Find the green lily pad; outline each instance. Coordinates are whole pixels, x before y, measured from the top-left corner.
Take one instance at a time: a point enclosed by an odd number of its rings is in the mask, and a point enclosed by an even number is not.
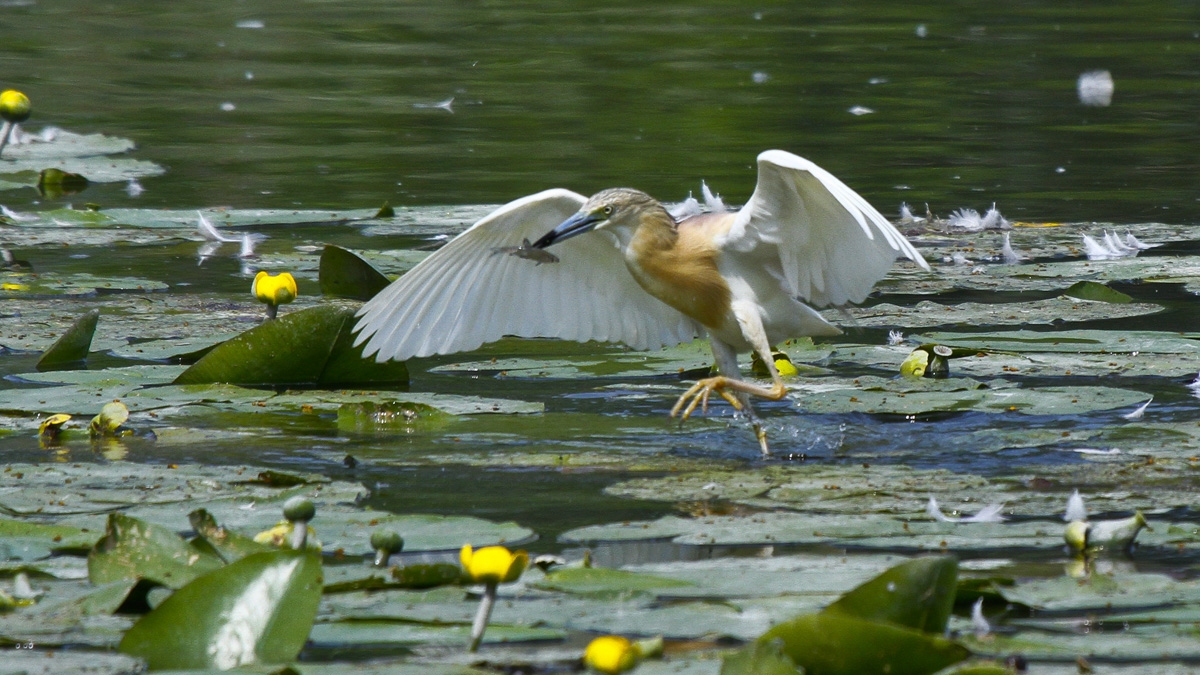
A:
[[[1106,285],[1090,281],[1081,281],[1074,284],[1064,292],[1064,295],[1079,299],[1119,304],[1124,304],[1132,302],[1132,296],[1114,290]]]
[[[252,555],[200,577],[178,591],[140,620],[127,632],[119,647],[121,652],[144,658],[151,669],[229,668],[256,663],[285,663],[294,659],[309,637],[321,595],[321,562],[318,556],[298,551],[276,551]]]
[[[140,659],[121,654],[89,651],[79,651],[65,650],[57,652],[24,650],[9,648],[6,652],[4,664],[0,665],[0,675],[50,675],[54,673],[85,672],[91,675],[129,675],[140,672],[145,666]]]
[[[896,566],[847,593],[827,608],[825,612],[876,622],[893,624],[928,633],[939,634],[944,633],[955,601],[958,566],[955,558],[948,556],[919,558]]]
[[[534,587],[580,594],[613,594],[651,591],[692,585],[690,582],[608,568],[587,568],[580,567],[558,570],[550,573],[542,580],[534,584]]]
[[[848,310],[857,325],[891,328],[900,327],[916,328],[948,325],[993,326],[1015,325],[1020,326],[1035,324],[1056,325],[1067,321],[1082,322],[1143,316],[1165,311],[1163,306],[1150,303],[1096,303],[1069,297],[1058,297],[1018,303],[982,303],[968,302],[953,304],[943,304],[924,300],[911,306],[901,306],[888,303],[881,303],[865,308],[852,308]],[[840,311],[828,310],[824,313],[827,319],[836,323],[841,317]]]
[[[362,646],[373,645],[438,647],[444,646],[467,645],[471,631],[469,625],[453,625],[382,621],[353,621],[349,622],[317,623],[313,628],[310,639],[317,645],[328,644],[343,646]],[[511,626],[500,623],[490,623],[483,637],[482,644],[560,640],[567,634],[563,631],[549,628]]]
[[[334,245],[325,245],[320,261],[319,281],[322,294],[367,301],[391,282],[385,275],[356,253]]]
[[[137,582],[133,580],[122,580],[97,587],[81,584],[63,584],[54,588],[35,605],[0,615],[0,641],[13,644],[34,643],[41,649],[61,645],[93,645],[108,648],[115,644],[132,622],[129,618],[112,615],[124,602]],[[10,663],[6,658],[0,669]]]
[[[328,385],[361,383],[406,382],[408,376],[404,364],[377,364],[363,359],[360,348],[352,347],[353,337],[351,331],[355,321],[353,308],[328,305],[316,307],[288,314],[277,320],[267,322],[217,346],[177,378],[175,384],[229,383],[236,384],[323,384]]]
[[[891,675],[930,675],[941,669],[964,660],[971,655],[965,647],[941,637],[909,629],[831,613],[821,613],[802,616],[774,627],[759,638],[759,642],[781,641],[783,653],[808,675],[832,675],[840,673],[887,673]]]
[[[51,550],[60,551],[85,550],[91,547],[99,537],[101,533],[73,527],[4,518],[0,518],[0,546],[7,540],[15,539],[40,541]]]
[[[329,552],[338,551],[347,556],[365,556],[375,554],[369,542],[372,531],[381,527],[393,529],[405,538],[405,551],[456,551],[468,543],[476,547],[499,544],[514,544],[531,540],[532,531],[513,522],[497,523],[473,517],[412,514],[396,514],[352,507],[321,496],[320,486],[305,486],[279,492],[269,497],[246,495],[242,497],[207,502],[205,507],[220,525],[249,537],[274,526],[282,519],[281,508],[284,501],[295,494],[311,496],[317,507],[316,517],[309,525],[315,529],[324,549]],[[186,512],[175,503],[134,507],[127,512],[140,518],[182,531],[189,528]]]
[[[0,281],[16,287],[0,290],[0,297],[5,298],[29,297],[38,298],[49,298],[94,295],[100,292],[112,293],[125,292],[142,292],[163,291],[169,287],[166,283],[145,279],[129,277],[100,277],[86,273],[72,274],[55,273],[33,274],[17,272],[0,272]]]
[[[794,675],[798,672],[796,664],[783,651],[782,644],[778,641],[762,642],[756,641],[743,648],[724,657],[720,675]]]
[[[93,309],[83,315],[48,349],[44,352],[37,364],[38,369],[45,369],[63,366],[67,364],[83,362],[87,358],[99,316],[99,309]]]
[[[110,514],[104,536],[96,543],[88,557],[89,578],[93,584],[99,585],[126,579],[147,579],[171,588],[180,588],[197,577],[222,566],[222,560],[187,543],[170,530],[123,514]]]
[[[1080,579],[1064,577],[1023,581],[1013,586],[997,589],[1005,599],[1042,610],[1059,611],[1102,610],[1159,605],[1200,604],[1200,582],[1175,580],[1164,574],[1141,573],[1108,575],[1096,574]]]
[[[219,525],[213,516],[206,509],[198,509],[188,514],[188,519],[199,540],[208,546],[209,550],[224,562],[229,563],[254,554],[272,550],[269,546],[257,542],[250,538]],[[194,540],[193,546],[201,550],[206,550]]]
[[[853,413],[915,415],[934,412],[973,411],[1035,415],[1055,415],[1072,414],[1137,405],[1145,401],[1146,395],[1141,392],[1107,387],[1059,386],[1020,388],[1007,381],[980,382],[961,378],[940,379],[916,378],[891,379],[863,376],[848,382],[831,385],[823,382],[801,382],[794,385],[788,396],[805,410],[821,413]]]
[[[280,512],[272,504],[279,503],[296,494],[302,494],[318,504],[346,502],[353,503],[368,492],[359,484],[331,481],[318,475],[309,475],[305,485],[286,490],[251,481],[260,470],[242,466],[156,465],[127,462],[112,462],[101,464],[67,463],[11,464],[6,467],[0,487],[0,513],[36,519],[40,523],[54,516],[73,516],[70,523],[59,519],[56,524],[89,529],[95,533],[93,541],[105,533],[104,515],[111,511],[142,505],[160,504],[173,515],[167,525],[173,532],[190,530],[187,514],[199,501],[212,512],[218,504],[237,501],[239,505],[259,503],[271,509],[276,520]],[[225,518],[218,516],[218,522],[225,524]]]

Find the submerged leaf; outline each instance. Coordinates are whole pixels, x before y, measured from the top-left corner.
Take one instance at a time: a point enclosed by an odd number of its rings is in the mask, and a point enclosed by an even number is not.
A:
[[[99,315],[99,309],[92,309],[79,318],[60,338],[43,353],[36,366],[38,370],[42,370],[85,361],[88,355],[92,342]]]
[[[178,591],[133,626],[120,643],[120,652],[144,658],[151,670],[212,668],[224,670],[243,665],[285,663],[294,659],[307,640],[315,618],[322,591],[321,561],[318,555],[293,551],[275,551],[255,554],[198,578]]]

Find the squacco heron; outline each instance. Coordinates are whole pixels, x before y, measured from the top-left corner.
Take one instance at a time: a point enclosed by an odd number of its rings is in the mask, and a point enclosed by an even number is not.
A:
[[[749,404],[751,395],[779,401],[787,389],[773,362],[772,345],[794,337],[835,335],[842,332],[812,308],[860,303],[900,256],[929,269],[921,254],[867,201],[827,171],[791,153],[773,149],[758,155],[758,183],[749,201],[739,211],[703,213],[676,220],[664,206],[644,192],[622,188],[604,190],[588,198],[565,189],[551,189],[513,201],[481,219],[362,306],[355,345],[366,343],[362,353],[379,361],[461,352],[507,336],[622,342],[637,350],[661,348],[708,335],[719,375],[700,379],[681,396],[669,414],[687,419],[698,406],[705,408],[713,391],[750,416],[763,453],[769,454],[765,431]],[[770,372],[771,386],[742,380],[736,354],[757,351]]]

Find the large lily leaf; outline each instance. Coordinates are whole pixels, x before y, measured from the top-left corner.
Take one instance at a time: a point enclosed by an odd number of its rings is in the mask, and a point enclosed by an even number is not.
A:
[[[44,352],[37,364],[39,370],[61,366],[86,360],[92,341],[99,315],[99,309],[92,309],[79,318],[51,347]]]
[[[390,283],[389,279],[370,263],[354,252],[334,245],[326,245],[320,258],[319,279],[322,294],[367,301]]]
[[[849,592],[827,608],[826,612],[878,622],[889,623],[939,635],[945,631],[954,604],[958,564],[952,556],[918,558],[896,566]]]
[[[252,555],[201,577],[179,590],[133,626],[120,643],[121,652],[146,659],[150,669],[188,669],[205,668],[226,669],[259,663],[283,663],[293,660],[307,640],[316,615],[322,588],[321,560],[317,555],[297,551],[275,551]]]
[[[351,330],[355,322],[353,307],[322,305],[286,315],[276,321],[269,321],[217,346],[177,378],[174,384],[195,384],[218,383],[261,385],[306,384],[401,383],[407,381],[407,371],[403,363],[378,364],[362,358],[361,349],[353,347]]]
[[[877,623],[834,613],[806,614],[776,626],[759,638],[760,643],[781,640],[783,653],[808,675],[886,674],[891,675],[928,675],[970,657],[970,651],[956,643],[941,637],[887,624]]]
[[[179,588],[202,574],[220,567],[223,561],[192,546],[166,528],[121,514],[110,514],[105,534],[95,545],[88,557],[89,579],[97,585],[125,579],[144,578],[172,588]]]

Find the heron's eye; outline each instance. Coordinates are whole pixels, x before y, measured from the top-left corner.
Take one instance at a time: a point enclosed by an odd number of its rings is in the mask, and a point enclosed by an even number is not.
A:
[[[611,205],[607,205],[603,207],[602,211],[605,216],[611,216],[614,211],[614,207]]]

